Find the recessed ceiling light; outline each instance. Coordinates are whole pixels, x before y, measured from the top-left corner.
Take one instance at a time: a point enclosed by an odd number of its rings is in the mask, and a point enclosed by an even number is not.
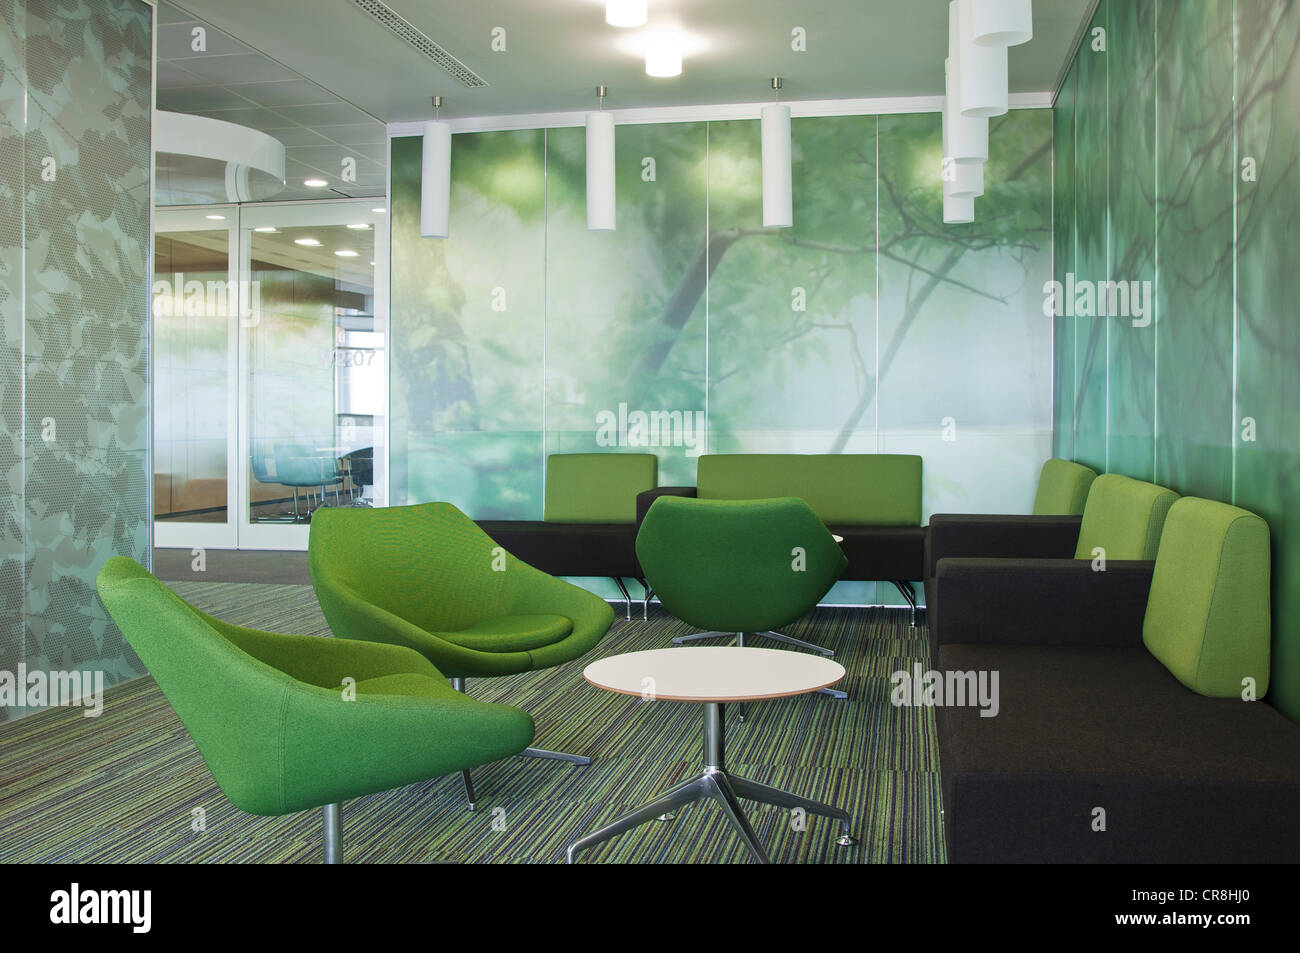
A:
[[[328,184],[327,180],[319,178],[309,178],[304,180],[303,185],[312,188],[322,188],[327,186]]]
[[[647,20],[647,0],[606,0],[606,23],[616,27],[636,27],[645,24]]]
[[[335,250],[335,255],[340,257],[351,258],[359,256],[357,251],[348,249]]]
[[[254,232],[263,233],[274,233],[278,230],[273,226],[260,226],[253,229]]]
[[[386,209],[382,207],[375,207],[371,211],[378,214],[386,214]]]
[[[371,227],[366,223],[352,223],[345,226],[349,229],[356,230],[367,230]]]
[[[209,214],[204,217],[209,220],[224,220],[226,216],[218,214]]]
[[[306,247],[318,247],[321,243],[317,240],[313,238],[300,238],[294,240],[294,243]]]
[[[369,264],[371,267],[375,266],[375,261],[370,261]]]
[[[648,75],[655,77],[673,77],[681,74],[682,66],[683,38],[677,33],[657,33],[646,38],[645,47],[645,70]]]

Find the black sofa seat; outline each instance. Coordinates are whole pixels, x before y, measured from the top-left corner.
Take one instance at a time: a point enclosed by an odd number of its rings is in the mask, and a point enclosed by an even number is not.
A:
[[[945,834],[950,862],[1028,863],[1069,862],[1294,863],[1300,844],[1300,729],[1265,702],[1206,697],[1188,690],[1138,642],[1128,645],[942,644],[938,650],[939,671],[998,671],[1000,712],[994,717],[981,717],[978,707],[936,708],[941,763]],[[1104,808],[1106,831],[1093,831],[1095,808]]]
[[[539,521],[507,521],[479,520],[476,524],[511,554],[536,568],[553,575],[630,577],[639,578],[641,574],[635,558],[636,525],[628,523],[566,523]]]

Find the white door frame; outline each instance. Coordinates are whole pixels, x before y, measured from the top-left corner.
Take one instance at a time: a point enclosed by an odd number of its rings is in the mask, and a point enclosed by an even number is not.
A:
[[[227,519],[222,523],[192,522],[154,519],[154,546],[159,547],[237,549],[234,490],[238,474],[239,446],[236,429],[229,424],[237,419],[238,407],[236,389],[233,385],[233,378],[238,369],[238,307],[227,307],[226,463]],[[214,205],[197,207],[155,209],[154,226],[156,237],[171,232],[228,230],[228,245],[227,276],[232,270],[231,265],[239,261],[239,207],[235,205]],[[153,373],[151,386],[156,387],[157,375]],[[225,220],[216,220],[208,216],[223,215]],[[157,407],[157,394],[154,390],[151,397]]]
[[[290,227],[366,223],[372,226],[374,237],[374,312],[375,330],[385,333],[383,407],[388,407],[388,214],[374,210],[387,207],[386,199],[352,199],[312,202],[262,203],[243,206],[238,224],[241,253],[239,259],[240,289],[248,289],[251,278],[251,237],[253,229],[260,226]],[[243,464],[249,459],[251,434],[251,389],[249,377],[251,369],[251,333],[240,322],[237,384],[237,428],[239,445],[235,503],[237,548],[261,550],[307,550],[310,524],[254,523],[248,519],[251,492],[249,467]],[[381,430],[383,447],[382,462],[378,454],[375,461],[375,506],[386,505],[388,462],[388,416],[385,412]]]

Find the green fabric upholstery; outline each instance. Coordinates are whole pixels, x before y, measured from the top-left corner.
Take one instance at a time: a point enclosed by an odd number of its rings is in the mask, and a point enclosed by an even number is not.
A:
[[[1046,461],[1041,470],[1032,514],[1046,516],[1077,516],[1083,513],[1090,488],[1097,475],[1091,468],[1063,459],[1053,458]]]
[[[554,666],[580,657],[595,645],[613,622],[612,608],[601,598],[535,569],[504,551],[465,514],[446,502],[376,509],[324,508],[313,514],[309,539],[309,566],[314,590],[333,633],[340,638],[387,642],[416,650],[448,677],[500,676]]]
[[[663,496],[650,506],[637,536],[636,552],[647,579],[667,610],[684,621],[710,631],[761,632],[785,626],[811,610],[837,580],[847,564],[846,557],[817,514],[800,498],[743,501],[722,501]],[[796,548],[802,548],[802,568],[797,568]]]
[[[639,493],[655,488],[658,481],[658,458],[652,453],[572,453],[568,454],[552,454],[547,457],[544,508],[544,521],[574,523],[636,523],[636,498]]]
[[[922,512],[922,457],[899,454],[714,454],[699,457],[697,475],[697,496],[707,500],[750,500],[793,496],[805,500],[825,524],[919,526]]]
[[[1195,498],[1183,498],[1174,503],[1168,514],[1158,553],[1144,621],[1143,634],[1144,645],[1184,685],[1200,694],[1215,697],[1241,697],[1246,677],[1254,679],[1256,698],[1267,693],[1270,673],[1270,543],[1268,526],[1262,518],[1236,506]]]
[[[463,770],[516,754],[531,742],[535,728],[529,714],[508,706],[478,702],[454,691],[440,672],[416,652],[395,646],[262,632],[225,623],[191,607],[131,559],[116,556],[107,561],[96,579],[100,598],[173,707],[225,795],[237,807],[252,814],[279,815],[349,799]],[[344,698],[343,678],[356,679],[356,699]]]
[[[1115,474],[1103,474],[1093,481],[1083,512],[1075,558],[1092,559],[1096,548],[1103,549],[1107,560],[1155,560],[1166,516],[1179,495],[1164,487]]]
[[[488,652],[507,652],[533,649],[552,644],[568,636],[573,631],[573,623],[566,616],[538,614],[534,615],[515,615],[489,619],[456,632],[438,632],[433,634],[440,638],[471,649]]]

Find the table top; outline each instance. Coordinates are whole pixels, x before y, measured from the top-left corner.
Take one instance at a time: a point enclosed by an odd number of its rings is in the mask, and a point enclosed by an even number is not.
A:
[[[821,656],[791,651],[744,647],[700,647],[696,646],[650,650],[612,656],[589,664],[584,671],[585,680],[597,687],[619,693],[671,701],[727,703],[771,699],[812,692],[841,681],[846,670],[837,663]]]

